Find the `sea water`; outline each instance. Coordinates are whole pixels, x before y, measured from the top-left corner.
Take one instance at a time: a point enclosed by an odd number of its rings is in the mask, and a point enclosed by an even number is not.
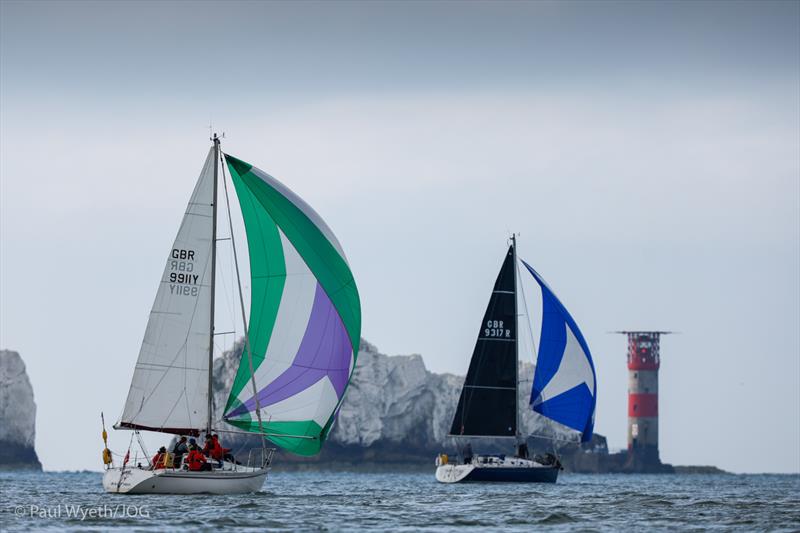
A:
[[[589,475],[563,474],[556,484],[439,484],[434,480],[433,467],[430,472],[398,473],[272,472],[260,493],[232,496],[112,495],[103,492],[99,473],[0,473],[0,531],[79,530],[195,531],[199,529],[353,531],[424,531],[489,530],[526,531],[544,529],[551,531],[732,529],[744,531],[800,531],[800,475]]]

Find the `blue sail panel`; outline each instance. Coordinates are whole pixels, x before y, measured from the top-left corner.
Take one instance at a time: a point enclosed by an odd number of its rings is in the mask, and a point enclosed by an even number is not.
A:
[[[586,413],[594,410],[595,399],[585,382],[566,392],[537,404],[532,408],[537,412],[570,428],[582,433],[582,441],[586,442],[590,439],[593,431],[593,417],[586,418]]]
[[[581,432],[581,440],[585,442],[592,438],[596,400],[596,375],[589,348],[579,328],[569,313],[537,272],[529,265],[522,261],[528,271],[538,283],[542,291],[543,313],[540,343],[530,400],[530,405],[534,411],[572,429]]]

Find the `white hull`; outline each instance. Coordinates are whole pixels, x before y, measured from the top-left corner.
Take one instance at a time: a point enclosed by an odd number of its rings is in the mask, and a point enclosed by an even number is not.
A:
[[[435,475],[438,482],[445,483],[456,483],[464,480],[472,471],[476,467],[473,465],[461,465],[446,464],[437,467]]]
[[[103,479],[103,486],[106,492],[125,494],[236,494],[257,492],[263,487],[269,468],[252,468],[226,463],[226,469],[197,472],[171,469],[149,470],[137,468],[111,468],[105,471]]]

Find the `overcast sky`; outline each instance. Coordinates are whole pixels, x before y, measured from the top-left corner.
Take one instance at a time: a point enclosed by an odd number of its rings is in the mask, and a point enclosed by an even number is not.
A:
[[[660,382],[661,459],[676,464],[710,464],[738,472],[798,472],[800,461],[800,2],[334,3],[95,3],[1,2],[0,14],[0,348],[19,350],[27,364],[37,401],[37,449],[46,469],[100,469],[100,409],[113,419],[121,411],[161,269],[208,148],[208,125],[226,133],[224,149],[276,176],[307,200],[333,228],[348,255],[362,298],[363,336],[388,354],[420,353],[431,371],[464,373],[510,231],[520,232],[519,254],[540,272],[572,313],[592,348],[598,375],[597,429],[615,449],[625,446],[627,405],[626,341],[609,330],[651,328],[680,331],[663,340]],[[111,444],[124,449],[130,436],[115,431]]]

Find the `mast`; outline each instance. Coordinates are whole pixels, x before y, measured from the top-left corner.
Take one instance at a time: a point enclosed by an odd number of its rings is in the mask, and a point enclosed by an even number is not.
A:
[[[212,410],[213,402],[212,384],[213,368],[214,330],[215,306],[215,285],[216,263],[217,217],[218,168],[220,140],[215,132],[212,139],[214,146],[214,162],[213,185],[212,204],[213,208],[212,213],[211,264],[210,295],[210,321],[209,328],[210,332],[209,341],[208,366],[208,398],[207,411],[208,415],[206,429],[207,433],[211,433],[213,416]]]
[[[519,320],[517,290],[517,260],[516,237],[513,232],[511,237],[512,245],[513,262],[514,294],[514,324],[515,346],[515,394],[514,398],[515,402],[516,428],[516,444],[520,445],[520,420],[519,397],[519,331],[518,324]]]

